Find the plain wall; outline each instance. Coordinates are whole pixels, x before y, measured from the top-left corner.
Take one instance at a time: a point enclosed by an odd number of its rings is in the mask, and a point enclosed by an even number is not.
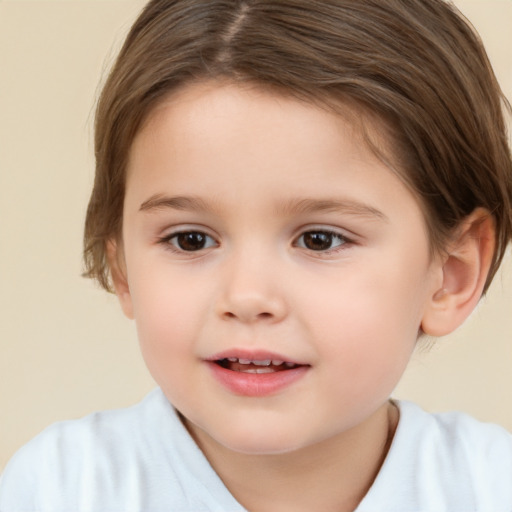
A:
[[[80,277],[82,226],[94,172],[91,125],[98,85],[143,1],[139,0],[72,0],[50,1],[0,0],[0,412],[0,470],[14,451],[53,421],[79,417],[95,410],[127,406],[141,399],[154,385],[140,357],[133,324],[123,318],[115,298],[98,289],[94,284]],[[501,423],[512,431],[512,263],[509,255],[504,272],[498,276],[487,298],[462,328],[452,336],[438,340],[429,352],[417,352],[395,396],[416,401],[429,410],[463,409],[481,419]],[[456,2],[480,31],[507,97],[512,98],[512,2],[508,0],[461,0]]]

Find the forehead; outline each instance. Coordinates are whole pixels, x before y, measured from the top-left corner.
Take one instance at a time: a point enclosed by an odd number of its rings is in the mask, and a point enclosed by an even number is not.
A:
[[[305,219],[311,215],[335,213],[367,221],[387,222],[394,219],[403,222],[405,213],[419,228],[424,228],[424,217],[414,196],[403,183],[369,147],[365,134],[358,127],[357,111],[353,110],[347,117],[307,103],[258,89],[203,84],[185,89],[158,105],[135,138],[131,151],[127,180],[124,214],[125,226],[141,215],[169,211],[193,211],[202,219],[209,215],[243,226],[254,225],[261,219],[268,223],[292,217]],[[381,148],[386,146],[373,125],[375,139]]]
[[[128,173],[133,167],[133,156],[143,139],[146,145],[151,138],[156,142],[158,130],[165,124],[169,130],[174,123],[175,128],[172,140],[167,141],[175,147],[186,150],[192,144],[196,150],[201,138],[213,138],[223,126],[241,120],[236,130],[246,127],[256,146],[264,134],[273,134],[288,129],[287,125],[295,123],[307,125],[321,121],[322,127],[343,136],[350,132],[350,137],[358,141],[353,149],[361,148],[361,155],[369,150],[394,172],[400,175],[404,173],[396,138],[389,123],[362,104],[341,97],[296,95],[291,91],[271,88],[250,82],[237,83],[209,80],[185,85],[169,94],[148,112],[131,145]],[[236,149],[234,139],[232,150]],[[262,107],[266,111],[263,117]]]

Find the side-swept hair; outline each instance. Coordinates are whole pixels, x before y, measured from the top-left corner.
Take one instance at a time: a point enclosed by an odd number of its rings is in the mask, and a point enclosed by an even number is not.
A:
[[[392,135],[392,148],[401,164],[398,173],[421,202],[433,249],[440,250],[452,231],[477,207],[486,208],[493,216],[498,240],[486,286],[487,290],[512,236],[512,163],[502,108],[506,103],[479,37],[459,12],[443,0],[151,0],[132,27],[104,87],[97,106],[95,132],[96,178],[86,217],[84,241],[85,276],[96,278],[105,289],[112,291],[105,247],[108,240],[121,236],[126,164],[132,142],[142,123],[163,98],[184,85],[201,80],[224,80],[248,82],[312,102],[339,107],[340,101],[360,107],[383,120]]]

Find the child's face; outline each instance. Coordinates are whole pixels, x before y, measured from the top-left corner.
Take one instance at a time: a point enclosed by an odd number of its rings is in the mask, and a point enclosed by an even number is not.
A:
[[[253,89],[205,84],[186,88],[156,110],[134,141],[128,172],[123,225],[123,242],[127,288],[118,276],[117,290],[126,314],[135,317],[143,355],[154,378],[177,409],[187,418],[191,429],[228,448],[247,453],[287,452],[342,434],[363,422],[384,405],[404,370],[416,342],[423,315],[440,283],[439,265],[429,257],[429,243],[419,204],[398,178],[378,160],[344,119],[312,106]],[[257,366],[227,359],[283,361],[297,365]]]

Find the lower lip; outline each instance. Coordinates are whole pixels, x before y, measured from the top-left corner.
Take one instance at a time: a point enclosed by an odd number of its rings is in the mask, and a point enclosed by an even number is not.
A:
[[[263,373],[259,374],[251,373],[239,372],[226,369],[213,362],[208,362],[214,376],[223,386],[233,393],[241,396],[260,397],[269,396],[277,393],[290,386],[302,378],[308,370],[310,366],[300,366],[296,368],[269,373]]]

